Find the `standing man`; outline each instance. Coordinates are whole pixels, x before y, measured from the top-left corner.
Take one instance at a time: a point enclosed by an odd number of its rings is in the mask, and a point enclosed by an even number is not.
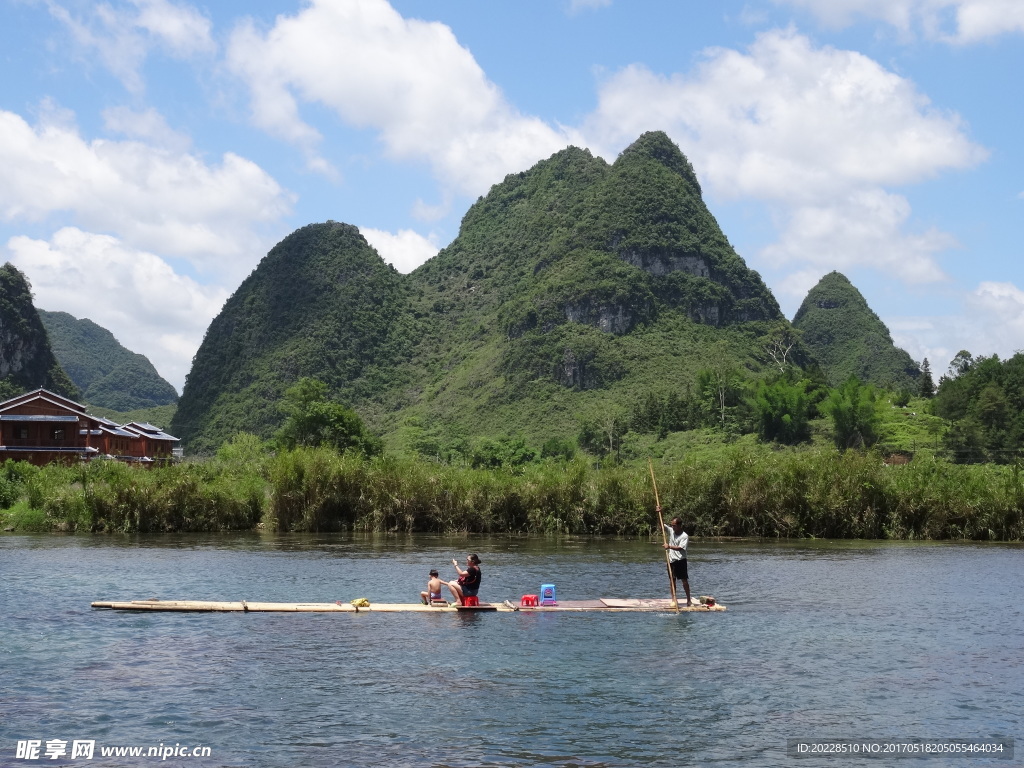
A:
[[[687,568],[687,555],[688,535],[683,530],[683,525],[680,518],[674,517],[669,524],[665,524],[668,542],[662,546],[669,551],[669,558],[672,575],[675,580],[682,581],[687,600],[686,604],[689,608],[692,604]],[[660,516],[661,510],[660,505],[657,509]]]

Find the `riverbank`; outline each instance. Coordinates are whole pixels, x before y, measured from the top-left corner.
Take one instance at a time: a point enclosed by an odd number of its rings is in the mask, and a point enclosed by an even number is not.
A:
[[[326,449],[303,449],[271,455],[246,445],[228,446],[214,459],[146,470],[114,462],[39,468],[7,461],[0,469],[0,529],[28,532],[193,532],[226,530],[432,532],[649,535],[658,531],[646,462],[596,468],[584,459],[529,465],[516,472],[441,465],[422,459],[341,455]],[[888,467],[877,453],[839,452],[826,448],[783,450],[745,445],[671,462],[654,463],[665,513],[682,517],[694,535],[778,538],[951,539],[1024,541],[1024,480],[1013,466],[955,465],[925,454],[905,465]]]

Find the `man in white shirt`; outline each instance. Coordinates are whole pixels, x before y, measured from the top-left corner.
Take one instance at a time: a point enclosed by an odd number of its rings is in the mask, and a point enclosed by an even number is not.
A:
[[[688,535],[683,530],[683,524],[679,517],[675,517],[665,526],[668,542],[663,547],[669,551],[670,566],[673,578],[682,582],[686,595],[688,608],[692,603],[687,568],[687,553]]]

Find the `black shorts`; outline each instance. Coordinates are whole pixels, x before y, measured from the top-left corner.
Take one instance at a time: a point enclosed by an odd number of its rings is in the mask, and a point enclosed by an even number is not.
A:
[[[673,576],[676,580],[688,581],[687,563],[687,559],[683,557],[683,559],[671,561],[671,569]]]

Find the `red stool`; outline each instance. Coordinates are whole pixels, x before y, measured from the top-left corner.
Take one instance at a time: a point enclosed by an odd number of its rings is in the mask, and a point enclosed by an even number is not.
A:
[[[472,606],[479,606],[479,601],[477,596],[464,596],[462,605],[467,607]]]
[[[521,599],[521,607],[539,606],[539,599],[538,595],[534,594],[524,594]]]

